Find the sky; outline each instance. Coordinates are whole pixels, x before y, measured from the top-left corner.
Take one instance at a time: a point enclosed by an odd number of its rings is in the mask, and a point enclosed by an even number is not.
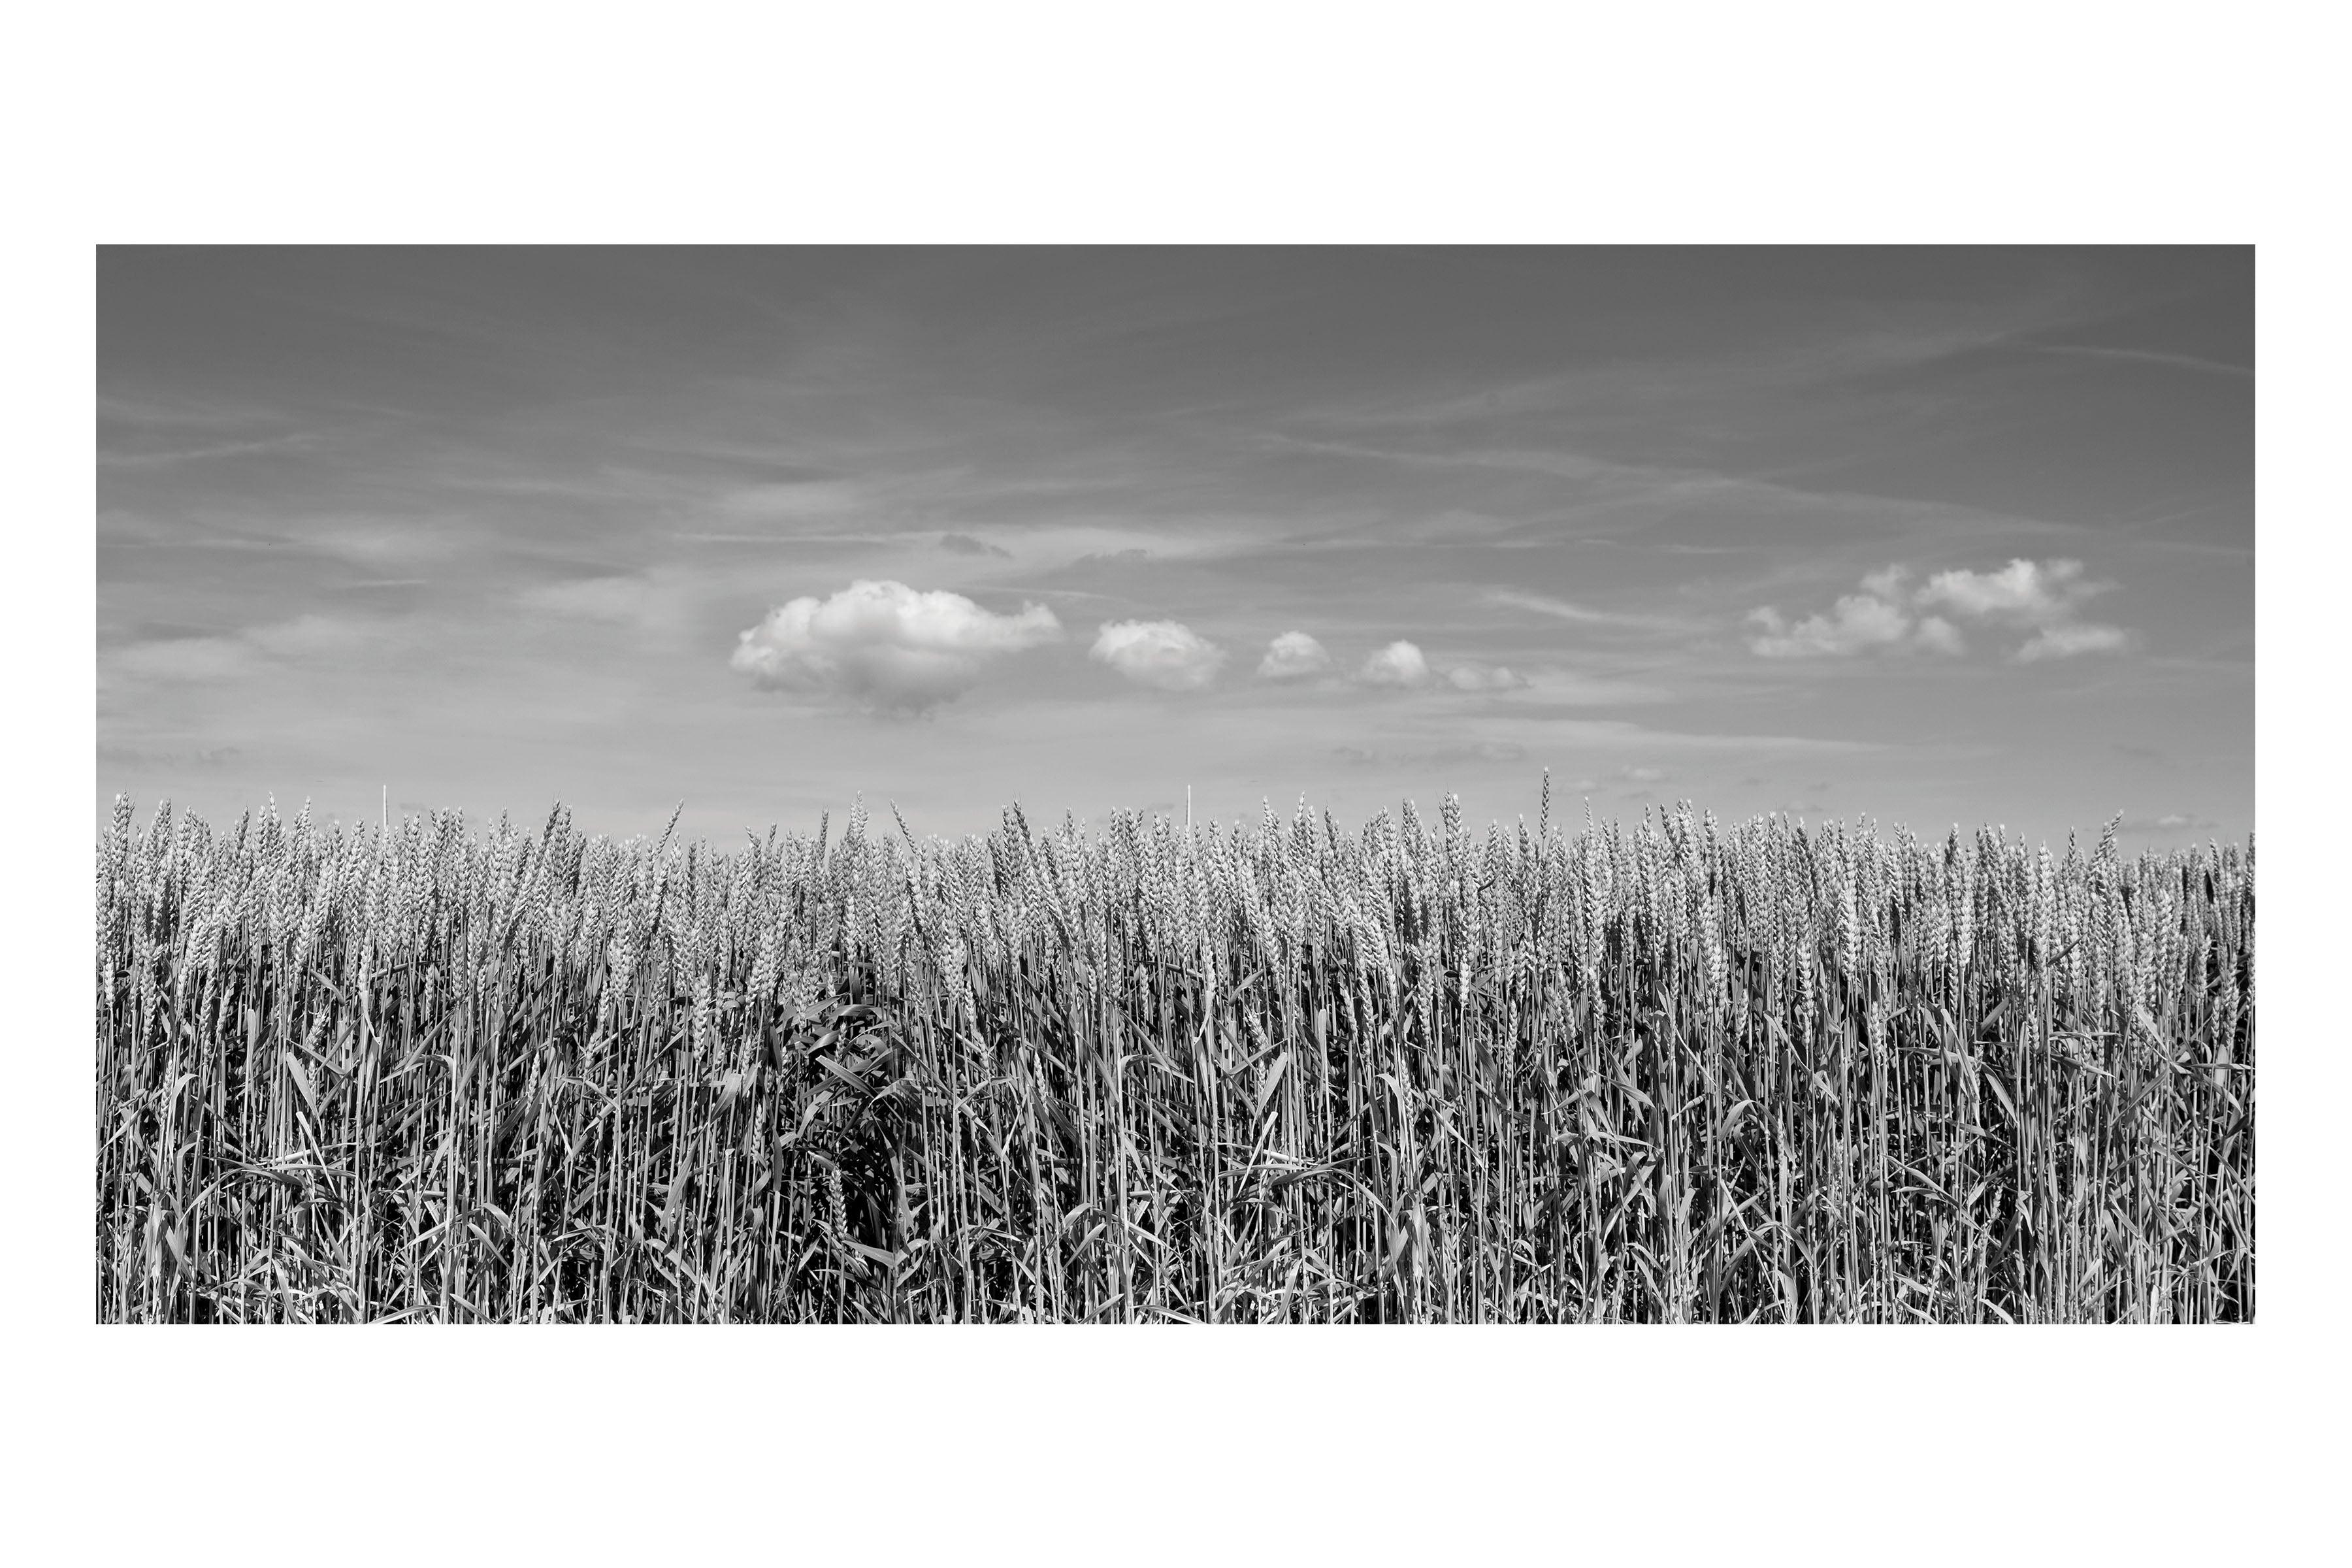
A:
[[[1474,822],[1535,816],[1546,768],[1559,813],[1628,819],[1685,799],[1728,820],[1775,811],[1918,829],[1992,825],[2056,844],[2122,813],[2127,844],[2243,837],[2254,814],[2254,265],[2252,249],[148,249],[101,247],[97,263],[97,802],[170,800],[219,820],[273,798],[347,820],[440,808],[536,825],[558,799],[592,832],[658,832],[682,801],[686,831],[719,838],[896,805],[917,833],[984,831],[1016,800],[1034,825],[1131,808],[1218,819],[1307,802],[1342,823],[1457,791]]]

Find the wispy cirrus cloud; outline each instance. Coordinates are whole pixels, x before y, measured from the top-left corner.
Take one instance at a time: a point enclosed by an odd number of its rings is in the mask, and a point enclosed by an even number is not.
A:
[[[647,586],[642,579],[623,575],[604,575],[555,584],[540,584],[524,590],[518,597],[524,608],[595,620],[626,623],[637,620],[646,614],[648,600]]]
[[[1519,609],[1575,624],[1660,632],[1687,631],[1698,623],[1681,617],[1599,609],[1545,595],[1520,591],[1496,589],[1485,593],[1485,602],[1496,605]]]
[[[2109,361],[2121,363],[2162,366],[2245,380],[2254,379],[2255,367],[2184,353],[2090,345],[2040,343],[2022,345],[2038,353]]]
[[[154,468],[209,459],[243,458],[296,452],[317,445],[314,437],[299,432],[272,437],[219,442],[191,447],[133,450],[100,448],[96,456],[100,468]]]
[[[236,680],[250,674],[255,665],[253,646],[240,637],[204,636],[159,638],[131,644],[110,651],[99,663],[101,683],[109,674],[142,680],[176,684]]]
[[[287,667],[329,667],[349,655],[379,647],[396,633],[383,621],[308,613],[294,617],[218,633],[186,633],[145,638],[107,650],[101,661],[101,673],[179,684],[223,683],[281,676]]]

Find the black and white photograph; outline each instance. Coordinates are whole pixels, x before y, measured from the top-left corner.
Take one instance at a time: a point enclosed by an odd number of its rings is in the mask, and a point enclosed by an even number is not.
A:
[[[19,1079],[7,1138],[10,1555],[30,1562],[1289,1563],[2327,1562],[2343,1440],[2339,920],[2347,311],[2333,49],[2312,13],[1988,0],[1963,12],[1855,6],[999,5],[131,5],[19,24],[8,372],[12,887],[0,910]]]
[[[2251,247],[244,248],[108,247],[98,255],[99,1316],[185,1322],[2226,1323],[2257,1316],[2252,289]]]

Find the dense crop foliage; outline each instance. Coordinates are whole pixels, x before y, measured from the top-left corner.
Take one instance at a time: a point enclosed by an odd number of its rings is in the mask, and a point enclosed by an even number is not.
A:
[[[1346,837],[1328,816],[1200,831],[1137,816],[1038,834],[1014,811],[987,837],[920,840],[867,824],[733,847],[583,837],[560,809],[541,832],[469,835],[453,816],[347,833],[265,812],[222,834],[164,808],[141,831],[121,800],[98,861],[96,1296],[100,1320],[2225,1321],[2254,1315],[2252,846],[2120,858],[2110,831],[2087,858],[1957,831],[1940,841],[1765,819],[1726,829],[1685,809],[1633,826],[1467,829],[1450,796],[1433,826],[1410,806]]]

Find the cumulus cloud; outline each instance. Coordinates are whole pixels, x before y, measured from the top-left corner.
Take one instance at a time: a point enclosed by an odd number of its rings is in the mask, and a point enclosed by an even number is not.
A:
[[[2058,558],[2043,564],[2015,558],[2005,567],[1992,574],[1957,570],[1936,574],[1917,596],[1922,604],[1942,604],[1971,617],[2011,620],[2024,625],[2042,625],[2069,614],[2081,600],[2096,591],[2079,581],[2083,568],[2080,562]]]
[[[1504,667],[1468,663],[1452,668],[1446,673],[1446,679],[1458,689],[1468,691],[1490,691],[1509,689],[1527,685],[1526,679]]]
[[[1751,612],[1748,622],[1759,629],[1749,641],[1753,652],[1767,658],[1847,657],[1878,647],[1900,647],[1914,637],[1914,620],[1900,605],[1868,592],[1841,596],[1829,615],[1816,614],[1792,625],[1769,605]]]
[[[2131,643],[2130,634],[2121,627],[2077,620],[2077,611],[2084,603],[2104,590],[2104,585],[2084,582],[2082,563],[2063,558],[2038,563],[2020,557],[1997,572],[1948,571],[1935,574],[1918,595],[1919,603],[1946,605],[1959,614],[1992,624],[2032,629],[2035,635],[2016,650],[2015,657],[2020,663],[2125,648]]]
[[[1885,567],[1866,574],[1862,580],[1861,585],[1864,594],[1877,599],[1899,602],[1904,595],[1909,574],[1907,569],[1898,564]]]
[[[741,633],[730,664],[762,686],[846,697],[877,711],[919,713],[958,697],[978,682],[988,664],[1003,656],[1060,639],[1063,630],[1050,609],[1027,604],[1017,616],[994,614],[951,592],[919,592],[899,582],[860,580],[824,600],[804,595],[770,612],[759,626]]]
[[[1272,639],[1267,653],[1256,668],[1256,676],[1267,679],[1296,679],[1319,673],[1329,667],[1329,654],[1314,637],[1302,631],[1289,631]]]
[[[1432,679],[1432,671],[1421,649],[1412,642],[1399,639],[1370,656],[1359,672],[1359,679],[1367,684],[1412,688],[1426,685]]]
[[[1134,681],[1166,691],[1200,690],[1211,684],[1226,656],[1223,650],[1176,621],[1104,623],[1088,655]]]
[[[1958,631],[1951,623],[1938,616],[1927,616],[1921,619],[1915,633],[1916,638],[1920,645],[1935,651],[1956,656],[1965,652],[1965,644]]]
[[[2017,558],[1997,572],[1953,570],[1937,573],[1915,592],[1906,567],[1890,566],[1864,576],[1859,593],[1840,597],[1832,611],[1792,623],[1769,605],[1750,613],[1750,648],[1760,656],[1777,658],[1851,656],[1879,648],[1922,649],[1956,657],[1967,648],[1960,628],[1944,616],[1926,612],[1939,608],[1981,625],[2028,630],[2035,634],[2012,655],[2020,663],[2122,648],[2132,639],[2123,628],[2076,620],[2077,608],[2103,587],[2082,580],[2083,563],[2064,558],[2038,563]]]

